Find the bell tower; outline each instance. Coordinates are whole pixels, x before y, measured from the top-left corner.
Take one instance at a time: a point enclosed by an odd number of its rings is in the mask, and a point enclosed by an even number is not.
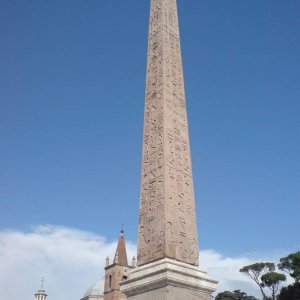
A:
[[[43,277],[41,281],[41,286],[40,288],[35,295],[35,300],[45,300],[47,296],[47,295],[44,289],[45,280]]]
[[[124,234],[124,230],[122,228],[120,235],[118,243],[113,262],[114,263],[110,264],[108,256],[106,260],[105,275],[104,296],[104,300],[123,300],[127,299],[126,295],[120,291],[120,282],[127,279],[129,272],[129,270],[133,267],[128,265],[128,261]]]

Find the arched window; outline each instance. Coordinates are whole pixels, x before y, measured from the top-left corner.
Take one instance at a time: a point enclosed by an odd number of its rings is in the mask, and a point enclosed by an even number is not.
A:
[[[112,275],[109,275],[109,289],[111,289],[112,285]]]

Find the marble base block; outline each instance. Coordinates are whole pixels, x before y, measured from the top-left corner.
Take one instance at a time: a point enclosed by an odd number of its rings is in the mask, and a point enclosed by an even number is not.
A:
[[[199,270],[197,267],[170,259],[164,257],[164,259],[145,265],[136,268],[131,270],[127,280],[121,281],[121,291],[126,294],[128,300],[211,300],[211,294],[215,291],[218,282],[209,278],[206,272]]]

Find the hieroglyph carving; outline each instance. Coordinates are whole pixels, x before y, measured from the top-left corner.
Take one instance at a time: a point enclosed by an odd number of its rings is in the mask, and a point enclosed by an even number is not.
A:
[[[138,266],[166,257],[171,258],[198,266],[198,240],[196,222],[193,183],[185,97],[179,31],[176,0],[151,0],[148,47],[146,91],[145,103],[141,190],[139,224],[138,255]]]

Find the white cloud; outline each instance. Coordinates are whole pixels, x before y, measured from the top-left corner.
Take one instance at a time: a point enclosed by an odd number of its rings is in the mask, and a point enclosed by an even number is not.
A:
[[[46,277],[46,290],[49,295],[47,299],[52,300],[79,300],[90,285],[103,277],[106,255],[113,257],[116,246],[116,241],[111,243],[101,236],[88,232],[70,228],[46,225],[37,227],[28,233],[19,231],[0,231],[0,299],[18,300],[23,299],[34,299],[33,295],[39,287],[40,278]],[[205,250],[200,252],[201,268],[208,271],[211,277],[220,281],[218,291],[240,289],[254,295],[259,295],[255,286],[245,277],[238,272],[240,267],[261,259],[257,256],[254,260],[247,257],[227,258],[214,251]],[[127,251],[130,259],[135,253],[136,246],[127,241]],[[274,261],[279,260],[277,256]]]
[[[219,253],[215,251],[209,250],[200,251],[200,268],[208,271],[211,278],[215,279],[219,281],[217,293],[226,290],[232,291],[240,289],[248,294],[256,297],[260,300],[261,295],[257,286],[253,281],[241,273],[239,271],[241,267],[258,262],[272,262],[277,263],[280,258],[287,255],[294,251],[272,251],[272,253],[266,254],[267,253],[247,255],[232,258],[223,256]],[[288,284],[293,281],[289,278],[286,284]],[[265,290],[266,294],[270,294],[268,290]]]
[[[260,296],[255,285],[247,278],[240,273],[239,270],[242,266],[248,265],[257,261],[246,257],[238,257],[236,258],[224,257],[220,254],[214,251],[210,250],[204,250],[200,251],[200,255],[201,263],[200,267],[209,272],[210,277],[219,281],[218,287],[218,291],[230,290],[231,291],[239,289],[257,297]]]
[[[34,299],[33,295],[39,287],[40,279],[44,276],[46,279],[46,290],[49,295],[48,299],[62,300],[69,299],[79,300],[83,295],[86,289],[94,282],[102,278],[106,255],[113,256],[116,246],[116,242],[108,243],[105,238],[91,233],[70,228],[49,226],[41,226],[28,233],[16,231],[10,231],[0,232],[0,299],[9,299],[13,300],[24,299]],[[135,250],[135,246],[127,242],[127,250],[130,258]]]

